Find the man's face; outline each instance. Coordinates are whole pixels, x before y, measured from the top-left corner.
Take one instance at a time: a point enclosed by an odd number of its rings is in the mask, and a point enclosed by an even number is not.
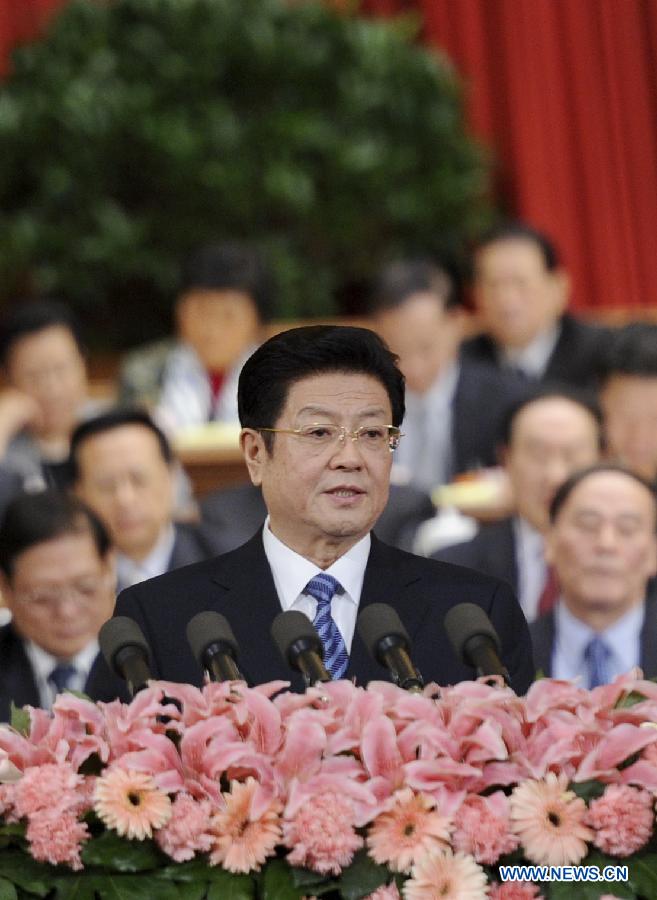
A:
[[[245,429],[242,434],[242,445],[253,483],[261,484],[270,519],[271,530],[281,541],[298,553],[321,564],[331,547],[330,557],[335,559],[368,533],[383,510],[387,501],[392,454],[386,447],[378,451],[367,450],[348,437],[327,447],[312,447],[293,434],[276,434],[271,454],[266,451],[261,433]],[[364,425],[391,425],[391,402],[384,387],[377,379],[365,374],[330,373],[305,378],[290,386],[285,407],[275,424],[275,428],[294,429],[315,423],[337,424],[353,431]]]
[[[549,272],[540,249],[531,240],[512,238],[494,242],[481,248],[475,257],[475,299],[485,328],[497,343],[506,348],[521,349],[558,320],[566,305],[568,292],[568,280],[562,270]]]
[[[619,617],[644,599],[647,580],[657,571],[657,551],[655,502],[647,489],[627,474],[615,472],[599,472],[586,477],[573,490],[562,506],[548,535],[546,556],[555,567],[565,600],[575,615],[586,621],[586,617],[598,614]]]
[[[41,413],[38,430],[46,435],[50,433],[69,433],[76,423],[80,409],[86,397],[86,372],[84,362],[74,337],[65,326],[53,326],[20,338],[11,349],[7,361],[7,373],[9,382],[19,390],[33,398],[38,403]]]
[[[176,309],[179,337],[194,349],[207,371],[217,371],[229,368],[235,364],[250,346],[258,341],[260,324],[256,305],[249,295],[236,290],[199,290],[188,291],[179,301]]]
[[[24,551],[16,560],[11,580],[2,579],[3,596],[12,613],[12,623],[19,634],[31,640],[58,659],[71,659],[96,637],[102,624],[111,617],[114,608],[115,590],[111,553],[104,560],[99,554],[92,536],[88,531],[64,535],[35,545]]]
[[[513,424],[510,441],[504,460],[519,514],[540,531],[546,531],[549,519],[549,506],[556,490],[573,471],[596,463],[599,457],[598,427],[593,415],[580,405],[565,398],[551,397],[533,401],[519,411]]]
[[[609,378],[601,392],[601,398],[609,456],[620,461],[651,481],[657,479],[657,377],[614,374]]]
[[[407,388],[422,395],[431,387],[438,376],[456,357],[462,335],[463,317],[460,310],[446,310],[440,297],[430,292],[413,294],[396,308],[382,311],[375,316],[375,327],[392,351],[399,356],[399,366],[406,379]]]
[[[80,497],[88,503],[105,524],[117,549],[130,558],[137,561],[144,559],[154,547],[163,530],[171,521],[173,505],[173,482],[171,470],[162,455],[156,435],[148,427],[138,424],[126,424],[89,437],[80,445],[77,455],[79,475],[76,490]]]

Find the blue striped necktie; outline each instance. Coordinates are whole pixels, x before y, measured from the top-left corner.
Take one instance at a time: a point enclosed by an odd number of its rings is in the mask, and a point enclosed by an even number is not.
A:
[[[588,688],[592,689],[601,685],[606,684],[610,681],[610,676],[608,663],[611,655],[611,650],[607,642],[599,636],[594,636],[585,649],[585,659],[587,664],[588,674]]]
[[[48,676],[48,680],[55,689],[58,694],[69,688],[70,685],[77,672],[76,668],[70,664],[58,663]]]
[[[324,652],[324,665],[333,679],[339,679],[344,677],[348,664],[348,654],[344,640],[331,614],[331,602],[334,595],[343,592],[343,588],[335,578],[324,573],[320,573],[309,581],[303,592],[314,598],[317,602],[317,609],[313,623],[323,644]]]

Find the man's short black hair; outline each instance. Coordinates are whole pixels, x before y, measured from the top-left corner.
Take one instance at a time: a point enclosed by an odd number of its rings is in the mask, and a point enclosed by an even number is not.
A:
[[[12,580],[16,559],[33,546],[67,535],[90,534],[100,557],[104,559],[111,547],[109,535],[97,516],[82,500],[67,492],[51,488],[37,493],[22,492],[10,502],[0,523],[0,569],[8,579]]]
[[[604,377],[617,374],[657,378],[657,324],[641,322],[636,322],[617,329],[614,333],[603,363]]]
[[[373,283],[368,306],[369,314],[375,314],[400,307],[411,296],[418,293],[431,293],[439,299],[445,309],[451,309],[463,305],[463,299],[460,292],[455,272],[428,257],[392,261],[382,269]]]
[[[549,513],[550,522],[554,523],[566,501],[576,487],[590,476],[602,473],[619,473],[627,476],[645,488],[653,500],[655,515],[655,522],[657,528],[657,493],[653,485],[646,479],[635,471],[619,464],[602,462],[579,470],[570,475],[560,486],[555,493],[550,504]]]
[[[57,300],[40,299],[25,301],[16,306],[4,317],[0,326],[0,365],[6,366],[8,358],[13,347],[20,340],[49,328],[61,326],[69,331],[74,339],[81,353],[84,351],[78,322],[70,308]]]
[[[172,450],[168,440],[164,433],[145,410],[129,408],[117,408],[81,422],[75,429],[71,437],[70,450],[68,464],[68,477],[73,484],[79,479],[80,473],[78,455],[80,448],[85,441],[94,436],[126,426],[136,425],[141,426],[151,431],[156,438],[162,457],[167,464],[171,464],[174,458]]]
[[[400,426],[405,413],[404,378],[397,365],[397,358],[378,335],[369,329],[351,326],[327,325],[316,325],[289,329],[273,336],[259,347],[246,362],[240,374],[238,388],[238,409],[241,426],[255,429],[274,426],[284,408],[290,387],[304,378],[331,373],[369,374],[383,385],[389,397],[392,409],[392,425]],[[271,450],[273,435],[265,435],[267,448]]]
[[[253,298],[260,319],[264,322],[272,318],[273,288],[271,274],[261,253],[253,246],[247,243],[232,241],[206,244],[193,250],[183,264],[181,282],[179,288],[179,296],[194,290],[237,290]]]
[[[538,401],[554,399],[561,399],[576,404],[591,415],[597,426],[599,448],[603,449],[603,419],[601,411],[594,393],[586,390],[564,385],[539,385],[532,388],[528,387],[521,397],[507,407],[501,420],[498,438],[498,444],[503,447],[508,447],[512,439],[514,426],[518,416],[524,409]]]
[[[476,245],[475,253],[495,243],[510,240],[524,240],[532,243],[538,248],[542,256],[546,270],[551,272],[559,268],[560,262],[555,244],[546,234],[526,223],[519,220],[514,220],[496,224],[483,234]]]

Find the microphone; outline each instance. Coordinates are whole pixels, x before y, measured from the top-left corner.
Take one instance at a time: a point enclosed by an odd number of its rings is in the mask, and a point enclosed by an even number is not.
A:
[[[99,632],[99,643],[101,651],[110,669],[126,681],[131,697],[146,687],[151,676],[149,664],[150,654],[148,645],[141,629],[133,619],[125,616],[115,616],[104,623]]]
[[[217,682],[240,680],[245,680],[237,667],[238,645],[228,621],[224,616],[214,611],[205,611],[196,615],[189,621],[186,631],[188,641],[194,656],[201,668],[207,671],[212,681]]]
[[[319,682],[328,682],[332,680],[323,662],[323,645],[312,622],[302,613],[293,609],[278,614],[271,624],[271,635],[286,663],[303,674],[307,687]]]
[[[472,603],[462,603],[451,608],[447,613],[444,620],[445,629],[458,657],[466,664],[475,668],[478,676],[500,675],[510,685],[510,676],[500,657],[501,648],[499,638],[488,616],[480,606]]]
[[[371,656],[391,673],[394,682],[402,689],[421,694],[424,686],[422,677],[413,664],[409,655],[411,643],[409,636],[396,611],[388,604],[374,603],[364,607],[357,619],[357,629]]]

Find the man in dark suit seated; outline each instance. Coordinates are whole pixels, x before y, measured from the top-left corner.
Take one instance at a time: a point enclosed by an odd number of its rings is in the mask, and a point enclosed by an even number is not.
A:
[[[195,524],[174,522],[175,460],[167,438],[146,412],[139,410],[117,409],[88,420],[77,427],[71,438],[70,474],[75,491],[101,518],[109,532],[116,550],[117,582],[120,590],[145,579],[211,557],[213,550],[205,539],[201,528]]]
[[[504,409],[520,396],[525,386],[511,375],[500,373],[490,364],[459,358],[459,349],[463,335],[465,312],[454,279],[444,268],[427,259],[394,261],[381,272],[374,286],[370,304],[373,326],[399,358],[399,365],[406,379],[406,412],[402,428],[406,436],[395,456],[393,479],[404,478],[419,489],[429,492],[437,486],[450,482],[455,475],[478,468],[496,465],[496,439]]]
[[[98,652],[97,634],[101,626],[112,614],[115,592],[112,552],[108,536],[99,519],[78,499],[53,488],[37,494],[20,494],[9,504],[0,527],[0,588],[4,601],[12,613],[12,621],[0,629],[0,721],[9,721],[12,700],[18,707],[26,704],[50,708],[56,694],[65,689],[84,690],[92,664]]]
[[[607,450],[609,457],[626,465],[657,485],[657,324],[636,322],[617,330],[605,360],[605,370],[600,396],[604,419]]]
[[[610,338],[609,329],[583,322],[566,311],[570,288],[568,275],[559,262],[555,246],[548,237],[525,223],[511,222],[495,226],[480,241],[474,256],[474,295],[477,309],[485,332],[463,343],[463,357],[521,372],[528,379],[572,384],[577,387],[596,385],[600,375],[604,354]]]
[[[647,677],[657,677],[657,598],[648,583],[657,571],[657,498],[651,484],[632,472],[610,464],[603,464],[576,473],[556,492],[550,511],[552,523],[547,539],[547,554],[556,571],[560,587],[560,599],[555,609],[532,624],[531,630],[537,667],[546,675],[568,679],[579,678],[584,687],[595,687],[638,665]]]
[[[241,445],[252,482],[261,487],[268,513],[263,529],[238,550],[132,587],[119,596],[116,612],[136,620],[151,647],[154,677],[200,685],[204,676],[183,638],[189,618],[209,608],[229,618],[240,647],[239,666],[250,684],[290,678],[290,671],[272,645],[268,632],[275,615],[292,607],[325,624],[335,653],[331,673],[335,677],[354,677],[362,684],[385,677],[387,671],[370,659],[364,645],[354,633],[358,610],[375,601],[393,604],[414,642],[412,656],[426,680],[447,684],[474,677],[474,669],[459,661],[448,643],[443,625],[445,612],[463,600],[478,604],[487,612],[501,638],[502,655],[516,690],[525,692],[534,671],[527,625],[510,588],[497,580],[400,551],[383,544],[370,532],[386,503],[392,459],[404,413],[404,382],[394,357],[378,337],[367,329],[339,326],[309,326],[280,333],[263,344],[246,362],[238,381]],[[94,697],[105,698],[121,694],[121,687],[101,662],[92,686]],[[301,678],[291,677],[294,687],[301,686]]]
[[[525,399],[509,410],[501,434],[501,455],[511,486],[515,507],[515,516],[484,525],[472,540],[441,549],[434,554],[435,558],[469,567],[505,580],[515,589],[528,622],[556,602],[556,584],[544,556],[544,537],[549,525],[549,505],[558,487],[575,470],[595,463],[599,458],[601,443],[600,412],[587,398],[574,392],[554,391],[546,388]]]

